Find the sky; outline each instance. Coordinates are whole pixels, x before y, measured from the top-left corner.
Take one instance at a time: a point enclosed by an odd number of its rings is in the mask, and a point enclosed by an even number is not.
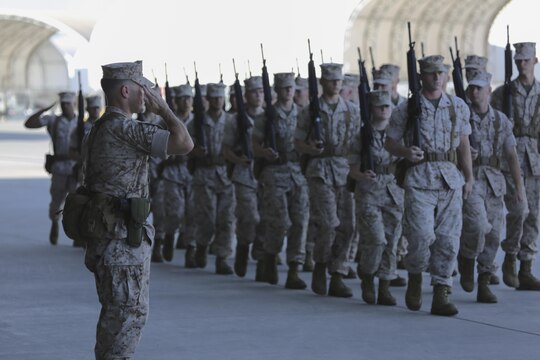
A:
[[[310,38],[316,63],[320,62],[322,48],[325,61],[342,62],[345,32],[354,9],[361,4],[362,0],[204,0],[191,1],[181,0],[47,0],[0,0],[0,8],[15,8],[46,13],[52,11],[71,11],[95,18],[97,22],[89,43],[78,50],[70,60],[72,70],[79,68],[87,68],[91,88],[98,88],[101,75],[100,65],[112,62],[143,60],[144,74],[152,80],[154,73],[161,85],[165,80],[165,61],[168,66],[168,77],[172,86],[185,82],[185,74],[193,83],[195,61],[201,82],[219,82],[219,64],[226,84],[234,82],[233,57],[241,79],[250,74],[260,74],[262,62],[259,44],[263,44],[269,73],[296,71],[298,59],[300,74],[307,75],[308,58],[307,39]],[[540,2],[536,0],[514,0],[507,5],[496,19],[490,33],[489,42],[495,45],[504,46],[506,42],[506,25],[510,24],[511,42],[530,41],[540,42],[540,25],[537,18]]]

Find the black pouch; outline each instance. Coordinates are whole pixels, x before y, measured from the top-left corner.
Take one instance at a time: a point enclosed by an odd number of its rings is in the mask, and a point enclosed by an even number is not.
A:
[[[52,173],[52,167],[55,160],[55,156],[51,154],[45,154],[45,162],[44,167],[48,174]]]
[[[145,223],[150,211],[150,200],[146,198],[129,198],[130,205],[129,216],[127,223],[127,230],[128,234],[127,241],[128,245],[136,248],[140,246],[142,242],[144,229],[143,228],[144,223]]]
[[[81,223],[81,219],[87,205],[91,199],[90,193],[84,188],[80,187],[76,192],[67,194],[63,211],[62,223],[63,225],[64,231],[69,238],[73,240],[80,241],[83,237],[80,232],[82,228]]]

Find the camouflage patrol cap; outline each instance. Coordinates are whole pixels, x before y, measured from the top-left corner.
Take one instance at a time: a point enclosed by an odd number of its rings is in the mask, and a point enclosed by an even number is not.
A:
[[[492,76],[493,75],[487,72],[476,72],[473,77],[472,77],[468,83],[469,86],[472,85],[480,87],[484,87],[490,85]]]
[[[536,57],[536,44],[533,42],[524,42],[520,43],[517,43],[513,44],[516,51],[515,52],[514,59],[517,60],[524,60],[531,59]]]
[[[346,73],[343,78],[343,87],[356,87],[359,85],[360,79],[359,75],[356,74]]]
[[[477,69],[485,71],[488,59],[486,57],[475,55],[469,55],[465,58],[464,63],[464,68],[467,69]]]
[[[102,107],[102,101],[100,96],[96,95],[94,96],[92,96],[86,97],[86,103],[87,108],[98,107]]]
[[[391,85],[393,81],[393,77],[391,73],[387,71],[381,69],[379,70],[375,70],[373,73],[373,84]]]
[[[194,95],[192,86],[188,83],[173,88],[174,97],[193,97]]]
[[[275,73],[274,76],[274,88],[283,88],[290,87],[294,88],[296,87],[294,75],[296,74],[289,72],[287,73]]]
[[[389,91],[383,91],[378,90],[374,91],[369,92],[369,101],[372,106],[392,106],[392,104],[391,95]]]
[[[76,94],[73,92],[61,92],[57,94],[59,95],[60,103],[74,103],[76,98]]]
[[[297,76],[295,79],[296,90],[308,89],[308,79]]]
[[[427,56],[422,58],[418,60],[420,67],[420,72],[426,73],[441,72],[448,72],[449,68],[443,63],[444,57],[440,55],[433,55]]]
[[[209,97],[224,97],[225,95],[225,88],[226,86],[222,83],[211,83],[207,84],[207,89],[206,96]]]
[[[382,66],[381,64],[380,70],[381,70],[389,72],[392,76],[394,80],[395,80],[399,79],[400,67],[396,65],[392,64],[383,64]]]
[[[332,63],[324,63],[320,65],[321,71],[321,79],[330,80],[343,80],[342,68],[343,66],[342,64]]]
[[[260,76],[253,76],[249,78],[244,80],[245,88],[245,92],[260,89],[264,88],[263,87],[262,77]]]
[[[102,79],[123,80],[131,80],[143,87],[146,86],[150,88],[154,86],[152,82],[143,76],[142,71],[142,60],[137,60],[139,61],[132,62],[110,63],[112,64],[102,65],[103,76]]]

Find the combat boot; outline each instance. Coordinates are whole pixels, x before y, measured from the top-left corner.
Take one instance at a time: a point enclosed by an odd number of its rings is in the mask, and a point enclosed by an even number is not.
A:
[[[417,311],[421,308],[422,300],[422,273],[414,274],[409,272],[408,277],[409,277],[408,284],[405,297],[407,308],[410,310]]]
[[[59,233],[59,226],[58,221],[54,220],[53,219],[51,226],[49,238],[51,244],[53,245],[57,245],[58,241]]]
[[[199,245],[196,247],[195,258],[195,262],[197,267],[200,268],[205,268],[207,264],[207,246],[203,246]]]
[[[399,276],[399,274],[396,275],[398,276],[394,279],[390,280],[389,286],[396,287],[404,287],[408,284],[407,283],[406,279]]]
[[[223,275],[229,275],[233,274],[233,270],[229,265],[225,257],[221,257],[217,256],[215,265],[216,271],[215,269],[216,274]]]
[[[302,271],[305,272],[313,272],[314,265],[313,262],[312,253],[310,252],[306,252],[305,260]]]
[[[326,263],[320,263],[316,262],[314,268],[312,277],[312,281],[311,285],[312,291],[319,295],[327,295],[326,271]]]
[[[474,268],[475,260],[466,258],[461,255],[458,255],[458,267],[460,275],[460,283],[463,290],[470,293],[474,290]]]
[[[162,239],[158,238],[154,239],[154,243],[152,251],[151,262],[158,263],[162,263],[163,261],[161,245],[162,247]]]
[[[345,279],[356,279],[358,277],[357,273],[353,268],[349,266],[347,275],[344,276]]]
[[[506,253],[502,266],[503,281],[507,286],[511,287],[516,288],[520,285],[518,277],[516,271],[516,255]]]
[[[174,254],[174,234],[172,233],[167,233],[165,236],[163,248],[163,259],[169,262],[172,261]]]
[[[179,231],[177,237],[176,249],[187,249],[186,243],[185,242],[184,235],[182,231]]]
[[[458,310],[454,304],[449,301],[448,296],[448,292],[449,286],[440,284],[436,284],[433,289],[434,290],[431,310],[431,314],[435,315],[446,316],[453,316],[457,314]]]
[[[279,279],[278,275],[277,262],[277,256],[275,255],[269,254],[265,254],[264,259],[264,272],[263,276],[266,282],[267,282],[273,285],[277,284]]]
[[[247,271],[248,260],[249,250],[249,245],[237,245],[236,249],[236,253],[234,265],[234,270],[237,276],[242,277],[244,277]]]
[[[352,291],[343,281],[343,276],[338,273],[332,273],[328,293],[329,296],[347,298],[352,297]]]
[[[389,290],[390,281],[389,280],[385,280],[379,279],[378,293],[377,300],[377,304],[382,305],[392,306],[396,305],[396,300],[392,295]]]
[[[375,296],[374,281],[374,275],[372,274],[360,274],[361,282],[362,300],[368,304],[375,304],[376,300]]]
[[[255,281],[258,282],[265,282],[264,273],[264,262],[263,260],[259,260],[257,261],[256,270]]]
[[[302,290],[306,288],[307,286],[305,282],[299,277],[298,272],[298,263],[294,262],[290,262],[289,267],[288,274],[285,286],[286,289],[295,289]]]
[[[500,284],[500,280],[498,276],[496,274],[492,273],[491,272],[490,280],[489,284],[492,285],[498,285]]]
[[[497,303],[497,298],[491,291],[488,286],[490,281],[491,273],[486,272],[478,275],[478,285],[477,298],[477,302],[482,303]]]
[[[185,268],[198,268],[197,263],[195,258],[195,254],[196,252],[195,247],[191,246],[187,246],[185,253]]]
[[[520,261],[520,268],[518,276],[519,282],[518,290],[529,290],[540,291],[540,282],[532,273],[532,260],[526,261]]]

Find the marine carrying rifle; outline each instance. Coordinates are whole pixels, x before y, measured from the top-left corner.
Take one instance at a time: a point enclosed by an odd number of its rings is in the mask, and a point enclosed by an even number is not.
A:
[[[512,52],[509,40],[509,26],[507,26],[507,42],[504,55],[505,69],[505,78],[503,88],[503,92],[502,111],[508,118],[513,117],[512,110],[512,101],[511,86],[513,66],[512,61]]]

